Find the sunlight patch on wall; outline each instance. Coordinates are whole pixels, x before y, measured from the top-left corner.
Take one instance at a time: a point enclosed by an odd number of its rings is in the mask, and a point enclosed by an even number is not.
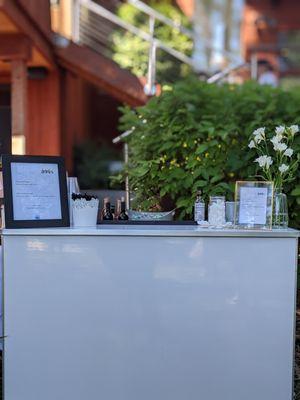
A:
[[[25,153],[25,136],[23,135],[13,135],[12,138],[12,154],[17,155],[24,155]]]

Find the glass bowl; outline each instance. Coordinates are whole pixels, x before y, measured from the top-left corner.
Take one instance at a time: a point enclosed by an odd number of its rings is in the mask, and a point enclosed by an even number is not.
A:
[[[128,210],[128,212],[129,220],[138,221],[172,221],[175,213],[175,209],[167,212],[147,212],[142,211]]]

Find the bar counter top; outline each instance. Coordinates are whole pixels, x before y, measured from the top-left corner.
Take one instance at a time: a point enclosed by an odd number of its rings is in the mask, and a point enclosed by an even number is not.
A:
[[[300,231],[292,229],[274,229],[270,230],[246,229],[225,229],[205,228],[197,226],[173,225],[148,225],[143,225],[99,225],[95,227],[79,228],[69,227],[71,228],[50,228],[28,229],[2,229],[2,236],[135,236],[190,237],[277,237],[281,238],[286,237],[294,237],[296,238],[300,236]]]

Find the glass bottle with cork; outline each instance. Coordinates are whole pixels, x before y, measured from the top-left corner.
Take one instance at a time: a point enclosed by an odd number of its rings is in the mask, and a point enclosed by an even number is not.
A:
[[[118,214],[117,219],[121,221],[125,221],[129,219],[128,214],[127,216],[126,209],[125,198],[123,197],[121,197],[121,200],[118,200]]]
[[[111,211],[110,197],[105,197],[103,201],[104,205],[103,204],[102,215],[102,220],[113,220],[113,215]]]
[[[205,219],[205,203],[202,197],[202,193],[201,190],[198,190],[196,194],[196,199],[194,205],[194,221],[198,222],[199,221],[204,221]]]

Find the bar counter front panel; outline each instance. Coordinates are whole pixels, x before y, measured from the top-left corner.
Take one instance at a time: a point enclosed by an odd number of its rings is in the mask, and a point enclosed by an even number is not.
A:
[[[209,231],[197,228],[131,227],[121,229],[102,227],[98,229],[74,230],[70,229],[8,230],[3,231],[4,301],[4,400],[228,400],[291,400],[293,389],[293,362],[297,235],[296,231],[259,232],[231,231]]]

